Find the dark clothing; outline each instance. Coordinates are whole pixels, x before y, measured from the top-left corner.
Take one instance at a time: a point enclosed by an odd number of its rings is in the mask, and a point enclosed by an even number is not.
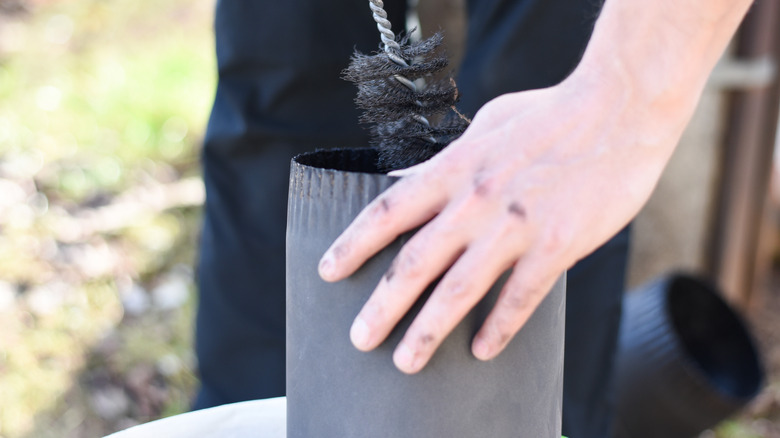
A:
[[[367,146],[367,131],[357,123],[359,113],[352,101],[357,90],[339,77],[354,49],[369,53],[378,49],[379,37],[366,0],[325,1],[307,0],[220,0],[217,5],[216,26],[219,83],[202,156],[207,195],[198,274],[200,293],[196,342],[202,385],[194,408],[285,395],[285,277],[284,254],[289,161],[294,154],[319,148]],[[462,110],[472,115],[487,101],[506,92],[549,86],[561,81],[578,64],[599,9],[589,0],[468,0],[469,33],[463,66],[458,75]],[[564,405],[564,433],[580,438],[609,436],[611,371],[617,336],[628,240],[625,231],[569,272],[568,287]],[[406,1],[383,2],[397,33],[405,21]]]

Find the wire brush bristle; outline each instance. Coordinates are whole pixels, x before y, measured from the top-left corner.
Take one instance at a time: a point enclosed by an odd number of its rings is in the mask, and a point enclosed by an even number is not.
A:
[[[429,159],[462,134],[470,122],[455,110],[454,106],[458,99],[458,91],[454,80],[436,82],[420,90],[410,83],[404,85],[403,80],[413,81],[431,76],[449,66],[446,56],[437,52],[443,41],[442,33],[435,33],[429,40],[408,44],[408,36],[397,38],[401,48],[395,55],[403,59],[409,65],[402,65],[395,61],[383,50],[370,55],[355,52],[348,67],[343,74],[344,78],[356,84],[359,89],[355,104],[363,110],[361,122],[371,124],[372,144],[379,150],[378,169],[385,172],[408,167]],[[438,123],[430,123],[429,119],[443,115]]]

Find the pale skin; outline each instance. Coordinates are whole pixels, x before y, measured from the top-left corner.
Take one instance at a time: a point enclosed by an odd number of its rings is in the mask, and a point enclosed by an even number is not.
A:
[[[550,88],[502,95],[482,107],[463,136],[428,162],[393,173],[402,179],[367,206],[326,252],[319,265],[320,276],[328,282],[339,281],[354,273],[365,261],[404,232],[423,226],[404,246],[356,318],[349,333],[352,342],[358,350],[369,351],[378,346],[433,279],[443,277],[395,349],[392,361],[404,373],[420,372],[449,333],[507,268],[513,270],[492,310],[472,342],[472,352],[480,361],[495,358],[518,332],[564,271],[599,247],[631,221],[649,197],[692,114],[708,76],[752,2],[747,0],[607,0],[581,64],[563,83]]]

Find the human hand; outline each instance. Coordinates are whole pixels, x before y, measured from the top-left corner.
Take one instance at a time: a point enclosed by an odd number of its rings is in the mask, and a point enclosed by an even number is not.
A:
[[[669,0],[653,2],[638,0],[611,0],[605,3],[586,51],[576,71],[560,85],[547,89],[504,95],[484,105],[462,137],[426,163],[395,173],[403,178],[365,208],[325,254],[319,266],[320,277],[335,282],[350,275],[371,256],[402,233],[426,223],[404,246],[352,325],[350,336],[356,348],[369,351],[381,343],[430,282],[447,270],[394,352],[395,366],[407,373],[419,372],[448,333],[480,299],[503,270],[514,268],[495,305],[475,338],[471,349],[477,358],[487,360],[496,356],[519,330],[559,276],[568,267],[597,248],[632,219],[647,200],[694,109],[706,79],[751,4],[752,0],[699,0],[682,4]]]
[[[403,178],[372,202],[331,246],[320,263],[320,274],[326,281],[337,281],[351,275],[365,261],[404,232],[425,224],[404,246],[357,317],[349,334],[355,347],[366,352],[378,346],[431,282],[447,271],[395,350],[393,361],[402,372],[415,373],[425,365],[445,337],[470,310],[505,270],[514,268],[495,306],[473,341],[472,350],[477,359],[490,360],[502,350],[535,310],[562,272],[605,242],[635,216],[650,194],[682,128],[661,129],[663,116],[625,111],[634,104],[626,96],[597,87],[585,80],[575,78],[553,88],[505,95],[490,102],[481,109],[464,135],[434,158],[414,167],[394,173]]]

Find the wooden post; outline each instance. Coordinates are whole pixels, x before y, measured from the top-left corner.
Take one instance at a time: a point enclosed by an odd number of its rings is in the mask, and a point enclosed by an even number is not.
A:
[[[450,60],[450,68],[455,70],[459,66],[463,56],[466,34],[466,27],[467,23],[465,9],[465,0],[419,0],[417,7],[423,37],[426,38],[440,30],[444,32],[447,54]]]
[[[756,284],[755,278],[759,243],[764,207],[767,200],[780,104],[780,83],[776,74],[768,86],[744,89],[731,93],[727,131],[723,151],[723,167],[717,210],[711,237],[709,270],[732,303],[742,307],[746,305]],[[771,59],[776,67],[780,56],[780,3],[776,0],[757,0],[745,20],[736,37],[735,56],[737,60],[752,61],[763,59]]]

